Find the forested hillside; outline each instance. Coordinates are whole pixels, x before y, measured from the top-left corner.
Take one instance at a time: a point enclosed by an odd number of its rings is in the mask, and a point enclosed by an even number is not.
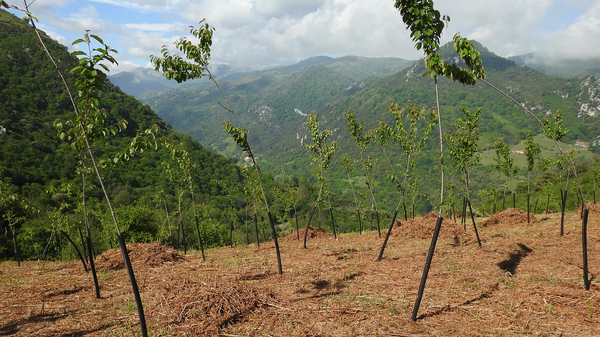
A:
[[[264,169],[273,173],[284,171],[306,177],[311,177],[310,162],[301,142],[308,140],[305,115],[316,109],[322,126],[333,130],[333,137],[340,142],[336,162],[346,153],[357,159],[358,151],[348,132],[347,121],[343,114],[349,110],[355,111],[358,121],[366,124],[367,129],[376,127],[380,118],[390,123],[391,117],[386,111],[392,101],[402,105],[409,100],[419,106],[434,107],[435,93],[431,79],[422,76],[426,71],[422,60],[412,66],[382,79],[373,79],[356,82],[324,65],[298,64],[292,81],[285,79],[281,69],[246,77],[233,81],[222,80],[220,84],[236,110],[242,124],[248,127],[251,139]],[[587,150],[598,150],[596,140],[600,132],[600,119],[596,116],[600,111],[600,82],[595,76],[567,79],[550,76],[498,56],[476,42],[490,82],[508,93],[541,118],[561,110],[568,133],[563,141],[580,151],[575,160],[589,160],[591,154]],[[493,145],[500,138],[516,149],[527,134],[535,135],[542,134],[539,125],[518,106],[481,82],[473,87],[455,83],[443,77],[440,81],[440,96],[443,128],[448,129],[454,119],[461,116],[459,107],[463,106],[472,111],[482,107],[480,126],[481,137],[479,148],[485,159],[472,176],[482,190],[499,183],[499,173],[493,169]],[[240,156],[224,133],[214,132],[227,114],[218,103],[221,99],[213,85],[199,90],[173,90],[143,99],[176,128],[188,133],[205,145],[227,156]],[[430,195],[437,184],[435,139],[439,134],[435,131],[417,165],[417,169],[424,182],[421,192]],[[370,145],[369,151],[379,164],[373,170],[378,178],[376,184],[384,197],[395,189],[385,178],[386,160],[378,146]],[[339,193],[349,188],[342,167],[334,164],[332,183],[334,190]],[[453,47],[448,43],[441,51],[445,59],[457,60]],[[542,148],[545,155],[555,150],[551,147]],[[524,170],[518,179],[512,182],[513,186],[523,179]]]
[[[0,209],[0,255],[4,257],[13,254],[8,242],[10,236],[7,225],[13,221],[19,241],[33,243],[21,248],[24,257],[36,258],[55,230],[74,231],[82,222],[81,215],[76,211],[80,203],[81,175],[76,172],[78,156],[69,142],[59,140],[55,122],[65,123],[76,116],[56,70],[45,53],[33,29],[26,23],[1,9],[0,18],[0,178],[3,196],[16,196],[15,200],[4,199]],[[235,161],[207,150],[189,136],[176,132],[149,108],[108,83],[100,99],[100,108],[107,112],[106,127],[123,118],[127,121],[127,128],[113,137],[101,138],[92,144],[92,150],[101,159],[110,158],[127,147],[137,133],[156,125],[159,129],[157,137],[163,137],[173,144],[183,143],[197,169],[195,175],[195,192],[200,203],[209,209],[223,209],[224,200],[229,200],[229,187],[241,190],[242,175]],[[128,162],[101,170],[106,186],[117,208],[117,214],[122,214],[124,228],[130,227],[127,218],[136,213],[149,222],[138,226],[150,228],[151,235],[147,240],[170,239],[161,227],[166,224],[165,207],[171,212],[177,209],[177,189],[170,179],[164,163],[174,164],[169,153],[159,142],[157,150],[148,150]],[[95,214],[93,218],[94,234],[98,240],[97,250],[101,251],[114,244],[114,227],[104,227],[106,215],[102,192],[94,175],[89,175],[87,195],[90,211]],[[68,73],[77,63],[77,59],[69,54],[66,48],[42,33],[44,41],[71,87],[75,94],[74,75]],[[62,211],[71,214],[64,219],[69,225],[60,225],[48,215],[63,204],[68,206]],[[183,200],[183,220],[188,224],[189,196],[185,194]],[[59,188],[66,183],[72,183],[71,192]],[[214,212],[215,217],[220,218],[219,212]]]

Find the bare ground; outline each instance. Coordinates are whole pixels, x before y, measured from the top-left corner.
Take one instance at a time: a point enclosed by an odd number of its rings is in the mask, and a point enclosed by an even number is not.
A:
[[[284,273],[278,276],[273,243],[207,250],[205,263],[196,255],[183,256],[166,246],[137,244],[128,246],[144,304],[147,323],[151,336],[436,336],[600,336],[600,283],[595,278],[600,268],[600,212],[592,208],[588,230],[589,269],[593,278],[590,291],[584,289],[582,273],[581,221],[578,213],[567,215],[564,237],[560,237],[560,215],[538,216],[530,225],[519,211],[508,210],[489,219],[476,219],[483,247],[479,248],[469,220],[465,232],[462,225],[444,220],[417,321],[413,323],[411,316],[435,222],[435,214],[395,224],[383,261],[376,262],[382,240],[373,232],[365,234],[343,234],[336,240],[324,232],[309,238],[308,249],[304,249],[294,233],[280,241]],[[119,251],[110,251],[97,258],[102,299],[95,299],[91,275],[84,272],[79,262],[25,262],[20,268],[14,263],[0,264],[0,335],[33,336],[140,336],[139,320],[126,272],[119,263],[122,258]]]

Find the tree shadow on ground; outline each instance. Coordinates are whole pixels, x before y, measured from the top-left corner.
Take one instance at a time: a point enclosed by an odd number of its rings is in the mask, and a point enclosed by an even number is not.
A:
[[[514,275],[518,266],[523,258],[533,251],[522,243],[518,243],[519,248],[517,251],[510,254],[508,259],[502,261],[497,264],[500,269],[504,270],[512,275]]]
[[[462,306],[467,306],[481,300],[486,299],[491,297],[494,291],[498,290],[498,284],[493,284],[491,288],[477,297],[466,301],[461,304],[457,305],[450,305],[450,304],[443,306],[439,309],[431,312],[428,312],[417,317],[418,320],[435,316],[441,314],[445,312],[453,311],[453,310]]]

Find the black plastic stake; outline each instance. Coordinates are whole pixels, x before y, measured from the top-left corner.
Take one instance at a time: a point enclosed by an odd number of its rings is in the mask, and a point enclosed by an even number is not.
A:
[[[386,247],[387,243],[392,231],[392,229],[397,217],[398,210],[397,207],[392,220],[392,221],[388,229],[388,231],[385,238],[381,248],[380,251],[377,261],[381,261],[384,251]]]
[[[275,246],[278,265],[278,272],[280,275],[283,274],[281,258],[280,249],[279,247],[277,235],[274,223],[270,211],[268,211],[268,218],[270,225]]]
[[[413,310],[411,319],[416,322],[418,312],[422,298],[425,286],[432,260],[440,230],[443,219],[439,214],[438,217],[430,246],[421,280],[415,305]]]
[[[585,209],[583,214],[582,233],[582,238],[583,260],[583,278],[585,290],[590,290],[590,281],[588,278],[588,269],[587,246],[587,223],[589,211],[588,209]]]
[[[87,265],[86,264],[82,254],[81,253],[81,252],[77,246],[68,235],[64,231],[60,230],[59,231],[69,242],[76,251],[77,254],[83,266],[86,273],[88,273]]]
[[[561,188],[562,203],[561,208],[561,226],[560,235],[563,236],[564,236],[564,217],[566,205],[567,197],[567,190],[564,191],[564,194]]]
[[[474,228],[475,233],[477,238],[478,244],[480,247],[482,246],[479,235],[478,236],[478,231],[476,226],[472,209],[471,204],[469,199],[467,200],[471,217],[473,226]]]
[[[131,263],[123,236],[121,234],[117,234],[117,236],[122,254],[125,264],[127,272],[129,276],[138,312],[140,323],[141,331],[143,337],[148,337],[144,312],[140,294]]]

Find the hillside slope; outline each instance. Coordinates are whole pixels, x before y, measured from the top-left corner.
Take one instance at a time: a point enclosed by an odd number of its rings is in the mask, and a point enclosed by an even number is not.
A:
[[[75,171],[77,156],[68,143],[60,141],[54,126],[55,121],[65,122],[74,118],[73,110],[57,73],[41,46],[33,29],[6,11],[0,11],[0,125],[3,131],[0,137],[0,167],[4,167],[3,178],[9,178],[21,194],[43,196],[45,187],[68,181],[79,181]],[[205,149],[188,136],[176,132],[150,109],[109,83],[101,99],[101,107],[108,112],[107,126],[124,117],[128,122],[127,129],[115,137],[94,143],[94,150],[101,158],[124,148],[135,134],[155,124],[160,127],[160,135],[169,135],[175,142],[184,142],[203,175],[198,175],[201,193],[208,195],[214,190],[218,190],[217,185],[210,179],[221,179],[233,182],[239,180],[238,168],[232,161]],[[169,158],[165,149],[157,152],[148,152],[139,158],[116,168],[104,172],[109,190],[125,188],[131,190],[149,187],[154,191],[168,187],[169,183],[160,163]],[[78,60],[69,54],[66,47],[59,44],[42,33],[45,42],[58,64],[62,73],[66,75]],[[70,74],[66,79],[74,92],[74,78]],[[146,195],[154,192],[140,190],[139,193]]]

